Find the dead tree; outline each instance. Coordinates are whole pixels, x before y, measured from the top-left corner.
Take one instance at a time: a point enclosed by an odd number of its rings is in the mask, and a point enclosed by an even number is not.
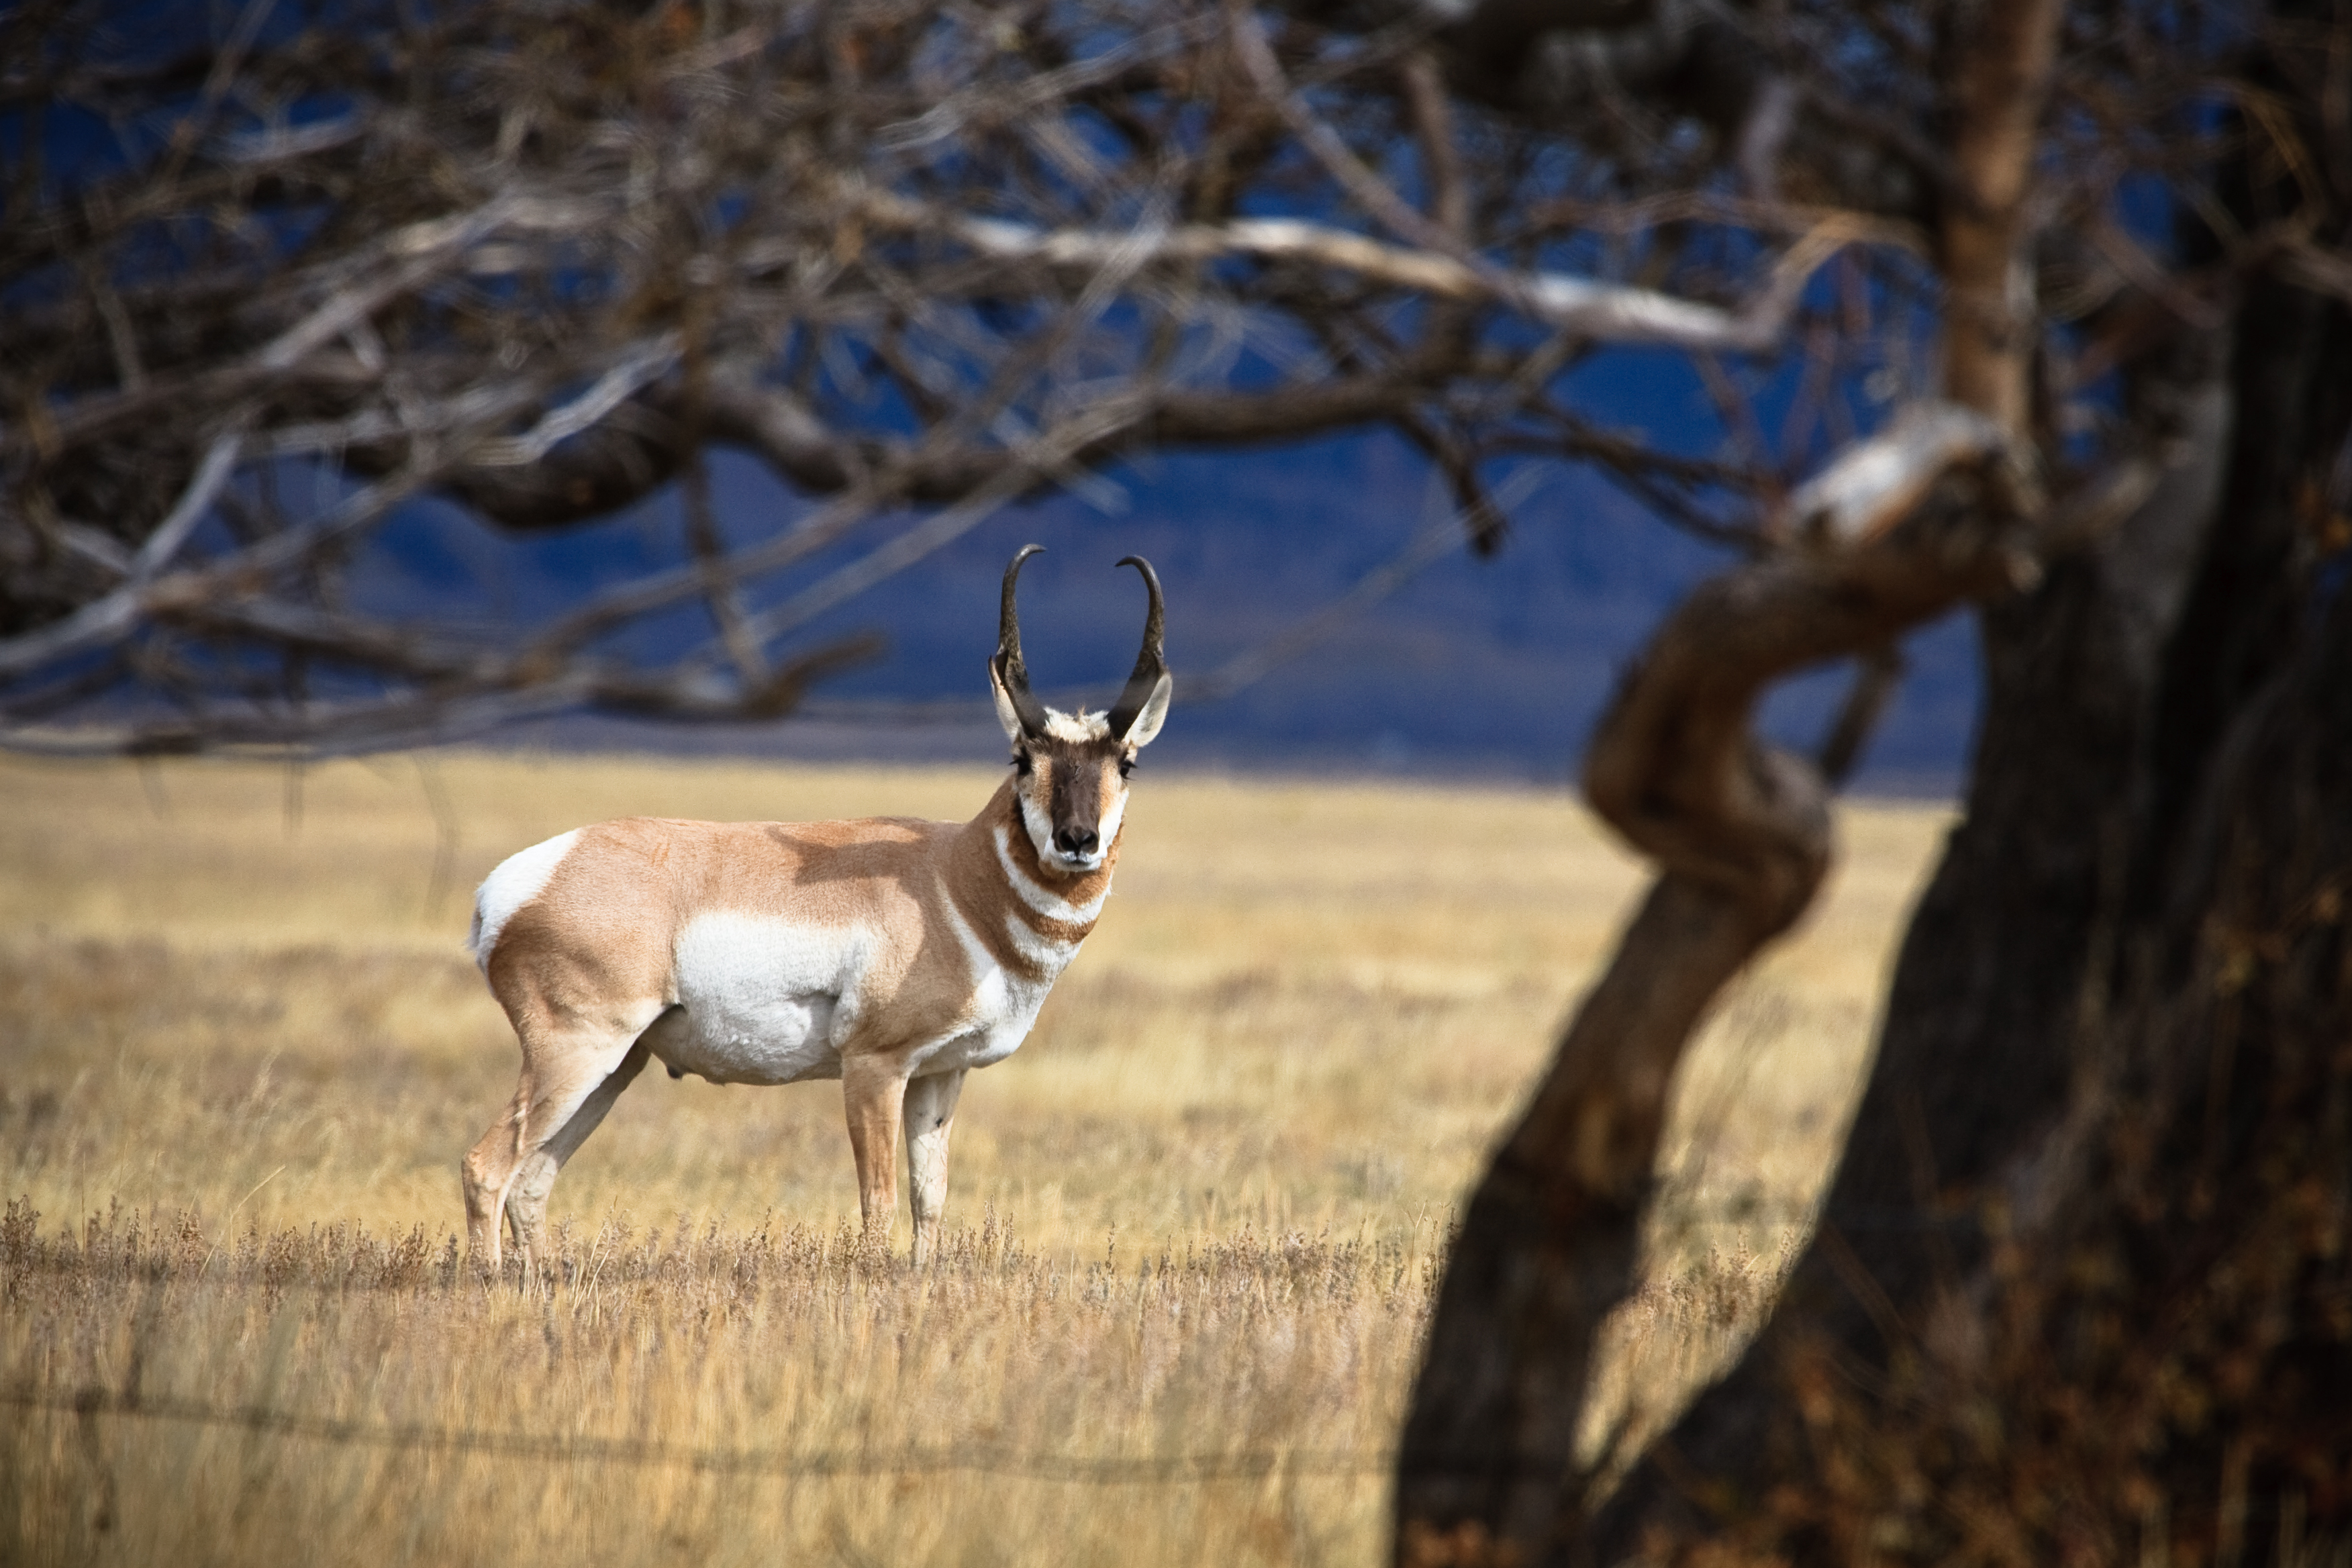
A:
[[[2342,253],[2352,207],[2341,16],[2291,9],[2210,52],[2143,30],[2128,12],[2003,0],[1905,19],[1847,12],[1843,64],[1908,59],[1865,112],[1796,60],[1784,23],[1639,5],[1588,16],[1491,5],[1457,22],[1470,86],[1526,113],[1558,112],[1545,72],[1610,89],[1668,122],[1696,83],[1748,82],[1715,100],[1717,142],[1754,184],[1872,192],[1928,226],[1946,395],[1959,410],[1948,445],[1903,439],[1915,413],[1790,498],[1780,531],[1813,549],[1764,559],[1699,591],[1669,618],[1599,728],[1585,773],[1595,808],[1660,864],[1661,876],[1470,1203],[1399,1461],[1397,1556],[1410,1564],[1601,1561],[2092,1560],[2291,1552],[2300,1529],[2352,1529],[2341,1429],[2352,1341],[2339,1308],[2351,1189],[2341,1142],[2352,991],[2338,921],[2351,735],[2336,700],[2351,616],[2338,590],[2352,496],[2352,347]],[[1594,1331],[1628,1287],[1670,1073],[1721,982],[1801,913],[1829,857],[1823,772],[1757,745],[1744,721],[1762,686],[1793,666],[1873,647],[1929,605],[1983,599],[1990,691],[1966,816],[1904,952],[1878,1061],[1818,1235],[1761,1342],[1608,1499],[1572,1457]],[[2158,169],[2177,234],[2139,232],[2082,178],[2085,125],[2173,127],[2179,161]],[[2186,74],[2241,113],[2187,118],[2142,89]],[[2100,440],[2086,453],[2063,409],[2112,374]],[[1852,145],[1823,164],[1805,124],[1846,127]],[[1824,494],[1856,496],[1852,531],[1820,525]],[[1854,40],[1917,25],[1882,54]],[[2118,268],[2085,294],[2084,259]]]

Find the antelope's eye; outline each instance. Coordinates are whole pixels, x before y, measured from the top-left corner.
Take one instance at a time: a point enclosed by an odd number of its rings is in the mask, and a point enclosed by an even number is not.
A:
[[[1025,749],[1015,752],[1013,764],[1018,774],[1024,777],[1031,775],[1034,770],[1031,754]]]
[[[1118,761],[1118,770],[1122,780],[1130,777],[1136,765],[1135,758],[1123,756]]]

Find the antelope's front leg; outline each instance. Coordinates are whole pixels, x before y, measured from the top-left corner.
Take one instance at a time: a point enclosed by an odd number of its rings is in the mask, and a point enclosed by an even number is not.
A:
[[[919,1268],[930,1257],[946,1197],[949,1143],[954,1113],[965,1073],[959,1070],[913,1079],[906,1088],[903,1114],[913,1218],[913,1261]]]
[[[858,1182],[862,1220],[866,1239],[879,1242],[887,1251],[896,1209],[897,1151],[908,1081],[898,1058],[887,1056],[855,1056],[843,1062],[843,1079],[846,1117]]]

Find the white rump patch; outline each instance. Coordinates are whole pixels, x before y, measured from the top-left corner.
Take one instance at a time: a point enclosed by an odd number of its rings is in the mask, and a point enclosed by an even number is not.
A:
[[[468,944],[476,962],[485,971],[501,931],[516,910],[539,895],[576,841],[580,829],[573,829],[510,856],[492,870],[478,889]]]

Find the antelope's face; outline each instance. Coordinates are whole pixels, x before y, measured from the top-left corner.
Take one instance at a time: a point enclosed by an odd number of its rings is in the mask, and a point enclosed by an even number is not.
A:
[[[1119,831],[1137,747],[1109,738],[1101,715],[1074,717],[1053,711],[1046,735],[1034,740],[1023,735],[1015,739],[1015,790],[1023,822],[1044,866],[1074,876],[1099,869]]]
[[[1005,574],[998,653],[989,663],[998,717],[1013,746],[1014,789],[1022,821],[1044,868],[1068,877],[1100,870],[1119,831],[1137,752],[1158,735],[1173,691],[1162,652],[1162,605],[1157,576],[1139,557],[1125,558],[1143,574],[1150,597],[1143,649],[1122,697],[1107,714],[1070,714],[1048,708],[1030,692],[1021,653],[1013,595],[1021,563],[1041,547],[1031,544],[1016,554]]]

